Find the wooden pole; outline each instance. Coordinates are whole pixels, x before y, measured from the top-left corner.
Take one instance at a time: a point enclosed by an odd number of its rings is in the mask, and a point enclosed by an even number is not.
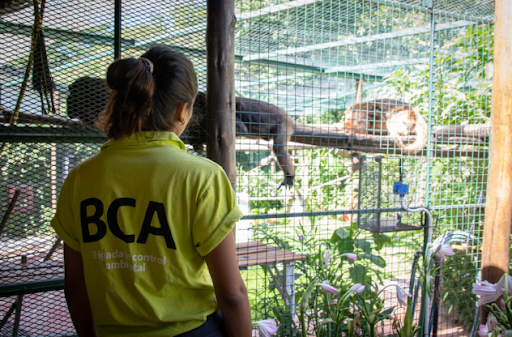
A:
[[[355,82],[356,92],[355,99],[355,103],[358,104],[362,103],[363,99],[363,84],[364,80],[361,78],[362,79],[357,79]]]
[[[234,189],[236,184],[235,119],[234,63],[234,33],[236,21],[234,10],[234,0],[207,0],[207,29],[206,33],[207,51],[207,89],[206,116],[207,148],[207,157],[223,167]]]
[[[512,28],[512,0],[496,0],[495,15],[496,15],[494,49],[494,63],[492,109],[491,121],[492,125],[491,137],[492,141],[492,146],[486,205],[485,210],[485,219],[482,262],[482,279],[494,283],[498,281],[504,273],[508,273],[512,211],[512,80]]]

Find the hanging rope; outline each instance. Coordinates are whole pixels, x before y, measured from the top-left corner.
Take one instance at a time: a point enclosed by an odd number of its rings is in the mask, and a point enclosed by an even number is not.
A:
[[[28,83],[34,59],[36,47],[38,43],[38,39],[43,37],[42,34],[42,18],[44,11],[45,4],[46,0],[42,0],[41,5],[41,10],[39,7],[39,0],[33,0],[34,10],[34,25],[31,36],[32,36],[31,47],[29,56],[27,64],[25,71],[24,78],[20,89],[20,93],[17,100],[15,108],[9,122],[10,125],[16,125],[21,105]],[[3,142],[0,148],[0,154],[2,154],[7,144],[6,142]]]
[[[44,15],[45,0],[43,0],[41,6],[39,17],[41,24],[35,33],[36,35],[36,40],[34,52],[34,56],[32,82],[33,89],[39,93],[41,101],[42,111],[43,114],[54,113],[56,112],[53,94],[55,90],[55,85],[50,73],[44,38],[44,33],[42,27],[42,19]],[[45,100],[46,102],[46,109],[45,106]]]

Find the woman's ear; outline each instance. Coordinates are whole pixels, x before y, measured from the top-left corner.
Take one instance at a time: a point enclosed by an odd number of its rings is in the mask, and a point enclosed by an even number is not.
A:
[[[188,107],[188,103],[182,103],[176,107],[176,117],[178,121],[187,120],[191,117],[190,114]]]

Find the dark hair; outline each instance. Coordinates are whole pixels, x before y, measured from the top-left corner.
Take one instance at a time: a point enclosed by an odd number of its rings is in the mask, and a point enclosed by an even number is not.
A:
[[[167,47],[157,46],[150,49],[141,56],[153,62],[153,72],[152,74],[147,62],[140,59],[130,58],[118,60],[111,64],[107,71],[107,84],[112,90],[106,107],[101,114],[98,121],[98,127],[105,131],[109,138],[116,139],[136,132],[147,131],[160,131],[169,130],[174,124],[170,117],[177,106],[186,102],[191,112],[197,90],[197,80],[193,65],[189,59],[183,54]]]

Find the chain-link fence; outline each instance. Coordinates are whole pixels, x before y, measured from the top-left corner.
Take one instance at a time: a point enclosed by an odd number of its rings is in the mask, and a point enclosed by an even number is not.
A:
[[[439,290],[432,304],[431,331],[440,336],[471,336],[477,302],[470,285],[478,274],[488,165],[492,82],[494,1],[486,0],[300,0],[235,0],[235,87],[239,125],[237,141],[237,200],[245,215],[237,225],[238,259],[248,289],[254,320],[276,318],[281,336],[298,336],[303,326],[299,319],[302,310],[307,319],[307,329],[330,336],[347,332],[347,322],[356,320],[357,304],[337,331],[333,323],[321,324],[329,316],[330,300],[318,287],[309,301],[303,301],[304,290],[313,282],[328,281],[344,293],[355,283],[367,285],[363,295],[371,296],[389,285],[402,285],[407,291],[418,282],[415,253],[426,248],[425,215],[404,211],[392,186],[397,182],[409,185],[403,200],[407,207],[428,207],[433,215],[432,240],[452,244],[457,254],[441,265]],[[115,8],[114,1],[12,0],[0,2],[0,128],[2,181],[0,185],[0,336],[52,336],[75,335],[63,297],[62,244],[49,225],[62,184],[72,167],[97,151],[106,138],[93,124],[106,102],[109,93],[104,81],[107,66],[114,60]],[[201,93],[206,91],[206,0],[148,1],[121,1],[121,56],[139,57],[150,45],[165,45],[185,53],[194,63]],[[405,315],[405,308],[399,305],[395,288],[389,287],[379,294],[383,310],[394,308],[377,326],[387,336],[396,332],[396,322]],[[188,130],[183,138],[194,155],[205,155],[204,136]],[[359,316],[362,335],[368,335],[364,315]],[[420,303],[421,291],[412,294],[414,303]],[[346,259],[348,253],[356,253],[356,261]],[[271,119],[263,124],[259,116],[265,114]]]

